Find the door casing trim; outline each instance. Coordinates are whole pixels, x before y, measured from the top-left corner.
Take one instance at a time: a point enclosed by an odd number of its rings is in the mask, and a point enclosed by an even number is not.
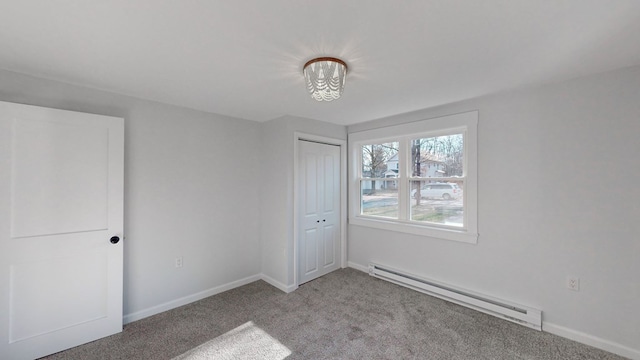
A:
[[[316,135],[300,132],[294,132],[294,151],[293,186],[294,190],[293,195],[293,272],[294,286],[292,291],[299,287],[298,270],[299,262],[298,258],[299,242],[298,229],[299,231],[298,220],[298,210],[299,212],[298,200],[299,196],[298,191],[299,178],[298,173],[299,169],[298,165],[299,157],[299,141],[309,141],[338,146],[340,147],[340,218],[339,222],[340,226],[340,268],[347,268],[347,141],[345,140]]]

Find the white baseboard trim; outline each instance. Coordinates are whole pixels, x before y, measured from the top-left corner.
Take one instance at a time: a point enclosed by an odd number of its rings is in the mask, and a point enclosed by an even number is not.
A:
[[[163,312],[212,296],[258,280],[262,280],[286,293],[290,293],[299,287],[296,285],[286,285],[264,274],[257,274],[245,278],[222,285],[200,292],[174,300],[123,316],[123,324],[127,324]]]
[[[126,324],[163,312],[182,306],[231,289],[248,284],[255,281],[262,279],[261,274],[257,274],[245,278],[222,285],[200,292],[174,300],[123,316],[123,323]]]
[[[348,267],[353,268],[360,271],[367,273],[369,272],[368,266],[361,265],[350,261],[348,263]]]
[[[292,292],[298,288],[298,286],[296,285],[286,285],[278,281],[267,275],[263,274],[261,274],[261,279],[266,282],[275,287],[286,293],[288,293]]]
[[[640,360],[640,350],[631,348],[611,341],[606,340],[584,333],[548,322],[543,321],[542,328],[543,331],[581,343],[625,357],[636,360]]]

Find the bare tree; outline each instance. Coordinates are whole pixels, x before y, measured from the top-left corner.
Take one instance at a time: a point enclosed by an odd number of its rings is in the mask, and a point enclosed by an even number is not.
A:
[[[369,177],[374,178],[379,178],[384,177],[384,174],[387,169],[387,161],[398,152],[398,143],[386,143],[384,144],[371,144],[362,146],[362,158],[363,174],[368,174]],[[371,180],[372,187],[371,191],[375,193],[375,180]]]
[[[446,176],[459,176],[463,175],[463,159],[464,151],[463,146],[464,140],[462,134],[457,134],[455,135],[441,137],[443,159],[447,167],[446,172]]]
[[[421,176],[421,153],[422,143],[423,139],[415,139],[412,144],[411,148],[412,156],[412,176]],[[420,182],[414,182],[416,205],[420,205],[421,199],[421,186]]]
[[[447,177],[463,175],[463,150],[464,139],[462,134],[454,134],[452,135],[431,137],[429,138],[422,138],[413,140],[411,146],[412,172],[412,176],[417,177],[423,176],[423,171],[429,170],[425,163],[436,163],[444,166],[442,175]],[[415,189],[416,204],[420,206],[422,182],[415,181],[412,187]]]

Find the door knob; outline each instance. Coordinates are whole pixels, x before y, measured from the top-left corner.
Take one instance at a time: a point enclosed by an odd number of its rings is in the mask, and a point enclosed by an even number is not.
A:
[[[113,244],[117,244],[119,242],[120,238],[118,236],[114,236],[110,238],[110,242]]]

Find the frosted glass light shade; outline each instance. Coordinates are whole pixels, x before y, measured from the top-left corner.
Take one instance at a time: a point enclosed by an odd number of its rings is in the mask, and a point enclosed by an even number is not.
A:
[[[323,57],[308,61],[304,66],[303,70],[308,90],[312,98],[318,101],[332,101],[341,97],[344,89],[347,70],[346,63],[339,59],[328,57]]]

